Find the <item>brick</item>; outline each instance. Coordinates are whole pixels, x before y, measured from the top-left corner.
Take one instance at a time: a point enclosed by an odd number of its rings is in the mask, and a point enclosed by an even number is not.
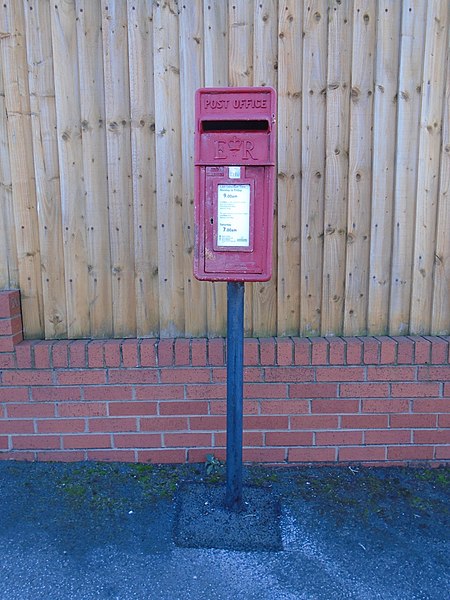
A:
[[[311,446],[313,441],[313,436],[312,432],[288,431],[290,432],[267,432],[265,438],[266,446]]]
[[[449,460],[450,458],[450,446],[437,446],[435,449],[435,458],[438,460]]]
[[[340,383],[340,397],[360,398],[375,397],[379,398],[381,397],[389,397],[389,384],[385,383]]]
[[[170,385],[166,384],[164,385],[159,385],[137,386],[135,388],[136,400],[153,400],[178,399],[183,399],[184,395],[184,385]]]
[[[34,343],[29,341],[24,341],[15,347],[16,356],[17,364],[18,368],[23,369],[27,369],[32,368],[32,350]]]
[[[98,385],[94,386],[86,386],[84,389],[84,399],[90,401],[94,400],[101,401],[110,401],[131,400],[133,397],[133,388],[129,385]],[[71,388],[59,388],[63,390]]]
[[[9,402],[27,402],[29,397],[28,388],[24,387],[10,387],[12,388],[4,387],[0,387],[0,403]]]
[[[260,348],[260,361],[262,366],[266,366],[270,365],[275,366],[276,364],[276,346],[274,338],[262,338],[259,340]]]
[[[136,368],[139,366],[138,351],[138,339],[127,339],[122,341],[121,347],[122,355],[123,366],[126,368]]]
[[[86,427],[85,420],[81,419],[51,419],[47,420],[37,420],[37,431],[42,434],[49,433],[81,433],[85,431]]]
[[[448,366],[424,366],[418,367],[418,377],[419,381],[450,381],[450,365]]]
[[[15,348],[15,345],[13,336],[2,336],[4,337],[0,337],[0,353],[13,352]]]
[[[46,341],[42,341],[33,345],[34,357],[34,364],[35,368],[40,369],[49,369],[51,366],[51,362],[50,358],[51,354],[51,343]]]
[[[32,434],[34,431],[34,424],[33,420],[28,420],[20,419],[18,420],[9,419],[5,420],[0,420],[0,434],[23,434],[28,433]]]
[[[249,366],[256,366],[260,364],[259,349],[259,340],[251,338],[246,338],[244,341],[244,355],[243,359],[244,365]]]
[[[328,342],[326,338],[311,338],[311,365],[328,365]]]
[[[17,450],[11,451],[5,451],[9,448],[8,443],[8,438],[3,438],[3,441],[0,437],[0,449],[4,451],[0,453],[0,460],[11,460],[30,461],[28,462],[34,461],[37,453],[33,451],[34,452],[29,452]]]
[[[109,415],[114,417],[115,416],[129,416],[133,415],[137,416],[146,415],[157,415],[157,402],[109,402]]]
[[[87,349],[88,357],[88,368],[105,368],[104,355],[104,342],[99,340],[95,340],[89,342]]]
[[[189,429],[197,431],[221,431],[226,429],[226,420],[224,416],[201,416],[197,417],[189,417]]]
[[[159,414],[163,416],[176,415],[204,415],[208,414],[208,402],[204,401],[194,402],[190,401],[174,402],[166,401],[168,402],[160,402],[159,407]]]
[[[91,461],[110,462],[126,462],[131,463],[135,462],[135,450],[126,450],[109,449],[105,450],[87,450],[87,460]]]
[[[410,336],[410,338],[414,343],[414,358],[415,364],[429,364],[431,361],[431,344],[429,340],[424,337],[420,336]]]
[[[342,447],[338,449],[339,457],[339,461],[359,462],[366,461],[384,461],[386,457],[386,448],[380,446],[378,447],[363,447]]]
[[[20,386],[41,386],[50,385],[52,382],[52,375],[50,371],[44,370],[9,370],[3,372],[3,385]]]
[[[16,368],[16,359],[15,354],[16,353],[13,352],[9,353],[0,353],[0,370],[3,369],[12,369]]]
[[[311,341],[307,338],[293,338],[294,348],[294,365],[311,365]]]
[[[411,442],[411,432],[408,430],[400,429],[398,430],[371,430],[365,432],[365,443],[369,445],[384,445],[403,444],[407,444]]]
[[[316,446],[329,446],[348,445],[352,445],[361,444],[363,440],[363,433],[359,431],[340,431],[320,432],[320,431],[315,434],[316,436]]]
[[[276,367],[274,368],[268,367],[264,369],[265,382],[313,382],[315,371],[312,367],[304,367],[294,366],[292,367]]]
[[[243,431],[243,447],[260,447],[264,446],[264,437],[262,432],[254,431]],[[225,431],[221,432],[214,432],[214,445],[218,447],[226,446],[226,439],[227,435]]]
[[[215,415],[220,414],[226,414],[227,409],[227,405],[226,400],[213,400],[209,402],[210,408],[210,413]],[[258,414],[259,402],[255,400],[248,400],[244,399],[243,406],[243,415],[254,414]]]
[[[145,339],[140,342],[140,360],[141,366],[146,367],[157,367],[157,340],[153,339]]]
[[[214,383],[222,383],[226,382],[227,378],[227,371],[225,367],[216,367],[211,369],[211,381]],[[254,368],[244,367],[244,381],[263,381],[262,369],[258,369]],[[254,373],[259,373],[255,379]]]
[[[81,340],[71,341],[68,347],[69,362],[70,368],[85,368],[87,365],[87,341]]]
[[[7,290],[3,291],[0,291],[0,318],[7,318],[16,315],[20,314],[21,307],[20,304],[20,294],[18,290]]]
[[[288,462],[310,463],[313,462],[335,462],[336,458],[336,448],[314,447],[316,448],[288,448]]]
[[[329,383],[303,383],[298,384],[289,384],[289,398],[328,398],[337,396],[337,385]]]
[[[13,404],[7,405],[7,418],[42,418],[53,417],[55,414],[55,404],[48,404],[40,403],[38,404]]]
[[[339,419],[337,415],[303,415],[299,416],[292,416],[290,419],[290,430],[309,430],[313,431],[322,430],[337,429],[339,424]]]
[[[334,414],[355,413],[359,412],[359,400],[354,399],[350,400],[344,400],[336,398],[332,399],[313,399],[311,402],[311,413],[316,414],[316,413],[323,414]]]
[[[86,449],[107,448],[111,447],[111,435],[95,434],[85,434],[73,435],[67,435],[63,436],[63,449]]]
[[[450,383],[445,383],[444,388],[444,389],[443,393],[444,397],[450,397]]]
[[[421,428],[433,428],[437,426],[438,415],[434,414],[404,414],[400,415],[390,415],[390,428],[404,428],[408,429]]]
[[[424,399],[414,399],[412,405],[413,412],[418,413],[446,413],[450,412],[450,399],[430,398]]]
[[[363,351],[363,363],[367,365],[375,365],[379,364],[379,356],[380,344],[377,338],[369,336],[370,337],[366,337],[360,338],[362,342],[363,346],[362,353]]]
[[[286,450],[283,448],[243,448],[243,460],[247,462],[281,463],[284,463],[286,458]]]
[[[392,397],[418,398],[419,397],[429,397],[438,396],[440,392],[440,383],[392,383],[391,390]]]
[[[36,460],[40,462],[78,462],[86,460],[85,452],[75,451],[57,451],[36,451]]]
[[[208,359],[208,364],[214,366],[222,366],[226,364],[225,359],[225,343],[223,339],[219,338],[209,339],[207,345]]]
[[[388,447],[387,452],[387,460],[429,460],[433,459],[434,449],[432,446],[412,446],[408,446]]]
[[[243,419],[244,425],[244,430],[254,430],[254,429],[263,431],[278,430],[287,430],[289,424],[287,416],[260,415],[250,416],[244,415]]]
[[[329,347],[329,365],[345,365],[346,361],[345,354],[346,346],[344,340],[339,337],[334,338],[330,337],[325,339],[327,339]]]
[[[357,366],[351,367],[344,366],[342,367],[317,367],[316,372],[316,378],[318,382],[345,382],[364,381],[365,377],[365,368]]]
[[[379,414],[364,414],[362,415],[346,415],[342,416],[342,425],[341,425],[343,429],[368,429],[372,428],[376,429],[385,428],[388,426],[388,416]]]
[[[294,345],[292,339],[288,338],[281,338],[277,340],[276,349],[276,358],[278,366],[289,366],[293,364],[294,352]]]
[[[448,413],[446,414],[442,414],[438,415],[438,426],[442,428],[446,428],[444,427],[450,428],[450,414]],[[427,416],[431,417],[434,415],[422,415],[424,417]],[[417,415],[417,416],[421,416],[421,415]]]
[[[161,369],[161,383],[180,383],[184,384],[197,383],[209,383],[211,380],[211,369],[207,368],[194,368],[183,368]]]
[[[220,460],[225,461],[226,457],[226,453],[225,449],[210,447],[212,448],[201,448],[203,449],[189,448],[187,451],[187,459],[189,463],[205,463],[208,454],[213,454],[216,458]]]
[[[207,356],[207,339],[192,339],[191,342],[191,358],[192,366],[206,366],[207,364],[206,356]]]
[[[448,341],[440,337],[434,336],[424,336],[430,342],[431,346],[431,364],[441,364],[449,362],[448,355]]]
[[[16,316],[2,319],[0,317],[0,336],[14,336],[22,331],[22,324],[21,315]]]
[[[59,341],[54,343],[52,347],[52,360],[53,368],[67,368],[69,365],[69,359],[68,350],[70,343],[69,341]]]
[[[161,450],[155,449],[157,450],[148,450],[138,451],[138,462],[157,464],[178,464],[186,462],[186,451],[183,449],[167,449]]]
[[[414,360],[414,342],[410,339],[406,337],[393,337],[397,344],[397,360],[398,364],[413,364]]]
[[[201,384],[197,385],[195,384],[191,384],[186,387],[186,397],[189,399],[199,399],[226,398],[226,386],[219,384]]]
[[[121,340],[108,340],[104,342],[104,356],[105,366],[114,368],[120,367],[121,363]]]
[[[272,415],[276,414],[280,415],[295,414],[304,414],[309,413],[309,400],[290,400],[265,400],[260,403],[261,409],[261,413],[264,415]]]
[[[140,431],[151,431],[155,432],[176,431],[184,431],[188,429],[188,417],[152,417],[150,418],[140,418]]]
[[[346,361],[348,365],[357,365],[362,364],[363,360],[363,355],[362,353],[363,349],[363,345],[361,340],[355,337],[348,337],[344,338],[346,343]]]
[[[369,366],[367,369],[367,377],[368,381],[413,381],[416,379],[417,369],[416,367],[399,366]]]
[[[287,388],[286,384],[276,383],[248,383],[244,385],[244,398],[271,398],[275,399],[279,398],[283,399],[287,397]]]
[[[111,384],[152,384],[158,382],[158,373],[156,369],[146,368],[139,368],[129,369],[119,368],[117,369],[113,368],[108,370],[108,382]]]
[[[174,353],[174,362],[175,366],[190,366],[190,339],[179,338],[175,340]]]
[[[362,402],[362,412],[367,413],[407,413],[410,409],[410,402],[406,399],[398,399],[382,398],[378,399],[374,398],[375,399],[364,399]]]
[[[23,435],[25,436],[12,436],[12,448],[20,450],[43,449],[60,449],[61,445],[61,441],[60,436],[34,435],[32,436]]]
[[[380,344],[379,355],[379,361],[381,365],[395,364],[396,360],[397,352],[397,344],[395,340],[390,337],[386,336],[376,336],[376,338]]]
[[[416,444],[450,444],[450,429],[444,430],[419,430],[413,432],[413,442]]]
[[[107,407],[106,403],[94,402],[78,402],[74,403],[63,403],[57,405],[57,412],[59,417],[83,417],[102,416],[106,416],[107,412]]]
[[[200,433],[194,432],[192,433],[166,433],[163,435],[165,447],[207,447],[211,446],[212,440],[210,433]]]
[[[93,385],[97,384],[100,385],[106,383],[106,371],[99,369],[96,370],[92,369],[87,369],[79,370],[71,369],[69,370],[60,370],[56,371],[56,380],[59,385]]]
[[[158,344],[157,349],[158,364],[160,367],[169,366],[173,366],[174,362],[174,339],[161,339]]]
[[[3,451],[8,450],[9,448],[9,441],[7,436],[0,436],[0,450]],[[2,452],[1,454],[0,452],[0,460],[6,460],[6,459]]]
[[[79,401],[81,398],[81,391],[79,386],[66,386],[62,387],[52,386],[53,387],[46,386],[41,387],[32,387],[31,390],[32,399],[35,401],[43,402]]]
[[[88,422],[88,431],[91,433],[98,433],[102,432],[106,433],[115,432],[128,432],[137,431],[137,418],[115,418],[110,416],[105,418],[90,418]]]

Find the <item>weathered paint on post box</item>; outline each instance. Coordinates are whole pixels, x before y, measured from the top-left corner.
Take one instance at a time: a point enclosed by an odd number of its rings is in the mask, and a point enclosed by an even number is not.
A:
[[[275,132],[276,98],[275,90],[268,87],[252,88],[203,88],[196,91],[195,168],[195,237],[194,274],[199,280],[222,281],[266,281],[271,278],[272,266],[273,211],[276,146]]]

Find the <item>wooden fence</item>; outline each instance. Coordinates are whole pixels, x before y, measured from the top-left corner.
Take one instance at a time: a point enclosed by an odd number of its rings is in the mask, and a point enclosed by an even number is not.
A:
[[[274,245],[275,274],[269,283],[246,286],[246,335],[450,334],[450,149],[449,0],[51,0],[3,0],[0,10],[0,289],[21,287],[26,337],[223,336],[225,329],[225,284],[198,283],[192,276],[193,222],[193,91],[200,86],[273,85],[278,91],[278,177]]]

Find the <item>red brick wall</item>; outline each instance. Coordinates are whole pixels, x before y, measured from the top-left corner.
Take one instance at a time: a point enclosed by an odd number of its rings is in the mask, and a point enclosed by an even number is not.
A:
[[[0,458],[35,460],[105,460],[165,462],[204,461],[208,452],[224,459],[226,394],[225,344],[223,339],[22,341],[19,294],[15,292],[0,292]],[[367,464],[443,463],[450,461],[450,390],[449,337],[418,337],[312,338],[247,339],[245,345],[244,460],[277,463],[319,462],[334,463],[361,462]]]

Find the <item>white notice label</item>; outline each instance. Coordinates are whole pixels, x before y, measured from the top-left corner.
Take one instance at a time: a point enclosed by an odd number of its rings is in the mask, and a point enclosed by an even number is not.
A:
[[[218,221],[217,247],[245,247],[250,245],[250,185],[218,185]]]

